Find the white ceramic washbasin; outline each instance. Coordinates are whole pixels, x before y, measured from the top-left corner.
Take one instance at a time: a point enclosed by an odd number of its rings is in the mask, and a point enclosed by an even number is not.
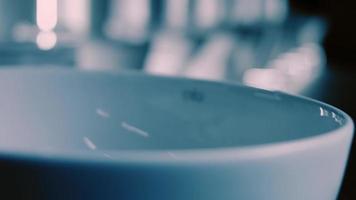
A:
[[[264,199],[273,200],[334,200],[340,187],[353,133],[353,123],[349,116],[334,107],[313,100],[231,84],[173,78],[156,77],[140,74],[127,74],[103,72],[83,72],[59,69],[0,70],[0,180],[3,191],[0,195],[10,195],[15,199],[65,199],[184,200],[235,200],[239,199],[254,200]]]

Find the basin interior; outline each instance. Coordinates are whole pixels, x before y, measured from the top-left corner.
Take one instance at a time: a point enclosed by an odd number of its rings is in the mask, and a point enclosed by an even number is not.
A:
[[[192,149],[238,147],[250,145],[273,143],[311,137],[336,129],[343,125],[345,120],[337,111],[321,104],[283,94],[225,84],[178,79],[174,79],[133,74],[93,73],[59,70],[10,70],[0,73],[0,147],[11,149],[100,150],[131,150]]]

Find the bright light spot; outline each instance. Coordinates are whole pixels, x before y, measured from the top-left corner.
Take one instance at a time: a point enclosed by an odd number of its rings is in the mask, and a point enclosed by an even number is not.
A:
[[[337,114],[333,112],[331,112],[321,107],[319,107],[320,111],[320,116],[323,117],[332,117],[336,123],[340,124],[341,126],[343,123],[343,119]]]
[[[286,91],[288,88],[287,76],[278,70],[274,69],[265,69],[253,68],[245,71],[243,78],[243,83],[250,86],[264,89],[269,90],[277,90]]]
[[[49,31],[53,29],[56,26],[57,22],[57,0],[36,0],[36,22],[39,29],[43,31]]]
[[[57,41],[57,37],[55,33],[51,31],[52,32],[39,32],[37,36],[36,41],[38,47],[43,50],[47,50],[51,49],[55,46]]]
[[[61,0],[60,3],[59,9],[60,14],[59,15],[61,23],[62,25],[62,23],[68,28],[75,33],[83,33],[89,28],[90,10],[90,4],[91,2],[87,0]]]
[[[299,52],[304,55],[306,60],[308,60],[309,64],[313,66],[319,66],[324,64],[324,58],[323,51],[322,47],[318,44],[314,43],[304,43],[299,49],[298,47],[298,52]]]
[[[122,17],[128,24],[138,28],[144,27],[147,23],[149,19],[150,14],[149,5],[149,1],[147,0],[127,0],[122,2],[121,6],[124,7],[121,9]]]
[[[319,107],[320,112],[320,116],[325,116],[324,111],[325,110],[321,107]]]
[[[87,137],[83,137],[83,141],[89,149],[94,150],[98,149],[97,148],[95,144]]]
[[[121,124],[122,128],[123,128],[130,132],[146,138],[150,136],[149,135],[148,132],[145,131],[136,127],[125,122],[122,122]]]
[[[149,73],[165,75],[179,75],[186,62],[189,58],[192,48],[192,46],[189,40],[183,36],[171,34],[159,34],[152,42],[151,49],[147,57],[145,64],[145,71]]]
[[[196,2],[196,15],[197,25],[203,28],[209,28],[213,27],[217,25],[221,19],[224,11],[222,8],[221,3],[219,0],[199,0],[197,1]]]
[[[97,108],[96,111],[96,113],[100,116],[104,118],[109,118],[110,117],[110,113],[107,113],[109,112],[102,110],[104,109]]]
[[[338,115],[333,112],[332,113],[332,117],[335,121],[337,123],[341,125],[343,124],[343,119]]]
[[[265,8],[265,17],[269,22],[280,23],[284,21],[287,16],[288,12],[288,1],[286,0],[266,0],[264,1],[263,1]]]
[[[311,71],[313,66],[310,65],[310,60],[307,59],[306,56],[301,53],[297,52],[290,52],[283,54],[280,58],[276,59],[272,66],[273,67],[277,69],[282,71],[287,74],[294,77],[306,78],[306,76],[310,76],[311,75]]]
[[[151,16],[150,4],[149,0],[122,0],[118,1],[113,1],[113,4],[110,8],[109,20],[106,25],[105,30],[109,37],[120,39],[124,39],[131,42],[138,43],[142,42],[146,39],[147,29],[149,25],[150,16]]]
[[[298,93],[302,91],[316,79],[320,74],[322,69],[323,59],[322,52],[317,45],[311,44],[305,44],[300,47],[291,51],[282,54],[277,58],[273,62],[269,63],[269,67],[278,70],[285,75],[288,79],[289,84],[288,87],[288,92],[294,93]]]

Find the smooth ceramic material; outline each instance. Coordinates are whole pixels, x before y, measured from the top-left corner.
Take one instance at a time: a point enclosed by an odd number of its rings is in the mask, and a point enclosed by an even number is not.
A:
[[[334,200],[338,193],[349,151],[353,130],[352,120],[343,112],[328,105],[309,99],[235,85],[182,79],[155,77],[138,74],[92,73],[63,70],[23,70],[0,70],[0,179],[2,191],[0,195],[11,195],[12,199],[77,199],[164,200]]]

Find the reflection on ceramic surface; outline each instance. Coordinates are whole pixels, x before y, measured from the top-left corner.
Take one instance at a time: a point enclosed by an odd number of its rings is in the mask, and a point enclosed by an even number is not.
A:
[[[21,181],[3,179],[11,189],[13,181],[18,192],[37,199],[125,199],[135,200],[174,199],[201,200],[232,199],[315,200],[335,199],[342,177],[350,145],[353,125],[351,119],[341,111],[322,103],[298,97],[228,84],[182,79],[155,77],[139,74],[93,73],[52,69],[54,70],[4,70],[0,72],[0,91],[3,95],[0,99],[0,176],[5,174],[10,177],[20,174],[25,178]]]
[[[88,148],[92,150],[96,150],[97,147],[96,146],[88,137],[83,137],[83,140],[85,144]]]

